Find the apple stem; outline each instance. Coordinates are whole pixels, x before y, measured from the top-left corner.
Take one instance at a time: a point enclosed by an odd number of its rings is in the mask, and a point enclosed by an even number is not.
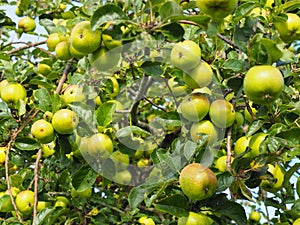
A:
[[[37,215],[37,211],[38,197],[38,172],[39,162],[41,158],[42,154],[42,150],[40,149],[39,149],[36,160],[35,164],[34,173],[34,201],[33,218],[33,224],[35,224],[35,220]]]

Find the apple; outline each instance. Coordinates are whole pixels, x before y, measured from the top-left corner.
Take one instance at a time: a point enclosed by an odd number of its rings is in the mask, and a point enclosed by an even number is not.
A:
[[[268,172],[273,176],[274,180],[263,179],[260,184],[260,187],[266,191],[270,192],[275,193],[281,189],[283,184],[284,180],[285,171],[284,171],[283,167],[278,164],[275,164],[275,166],[271,164],[268,164]]]
[[[58,196],[57,195],[56,200],[54,204],[54,207],[58,207],[67,208],[69,204],[69,201],[67,197],[63,196]]]
[[[149,159],[145,158],[140,158],[137,162],[137,166],[140,167],[144,167],[148,166],[149,162]]]
[[[253,120],[253,119],[246,106],[244,110],[244,115],[245,119],[249,122],[252,122]],[[254,116],[257,114],[257,109],[253,107],[253,103],[251,100],[249,103],[249,106]]]
[[[193,123],[190,129],[190,133],[191,139],[195,142],[197,142],[203,138],[203,134],[208,136],[206,141],[209,145],[215,143],[218,139],[218,132],[215,126],[208,120],[204,120],[197,123]]]
[[[184,98],[180,104],[179,107],[179,111],[182,116],[186,119],[193,122],[197,122],[202,120],[208,113],[209,111],[210,103],[206,96],[203,94],[196,93],[192,93]]]
[[[170,77],[172,78],[168,79],[167,84],[168,82],[168,87],[170,88],[171,94],[172,94],[176,97],[182,96],[187,94],[187,86],[183,85],[180,85],[176,80],[175,82],[176,77]]]
[[[104,47],[100,47],[99,49],[92,53],[89,57],[90,64],[96,69],[99,71],[113,70],[118,65],[120,58],[120,52],[114,49],[113,50],[109,50]]]
[[[38,63],[37,68],[37,73],[39,73],[45,76],[49,74],[51,72],[51,68],[48,64],[42,63]]]
[[[197,0],[196,3],[198,7],[199,7],[201,11],[210,16],[214,19],[220,19],[224,18],[233,12],[238,2],[238,0]]]
[[[292,225],[300,225],[300,218],[299,218],[295,220]]]
[[[113,181],[117,183],[125,185],[129,185],[132,179],[132,175],[129,170],[122,170],[120,171],[116,171],[116,173],[113,178]]]
[[[16,197],[15,202],[18,209],[21,213],[28,214],[32,212],[33,211],[34,203],[34,192],[30,190],[26,190],[19,192]]]
[[[47,37],[46,44],[47,46],[50,51],[54,51],[57,44],[63,41],[67,41],[68,40],[67,37],[59,33],[51,33],[50,35],[49,33],[48,39]]]
[[[43,119],[47,121],[51,121],[53,116],[53,113],[49,111],[46,111],[43,115]]]
[[[51,206],[51,202],[43,201],[38,201],[37,208],[37,212],[41,212],[40,211]]]
[[[200,63],[201,57],[201,50],[198,44],[191,40],[184,40],[184,41],[176,43],[173,47],[171,51],[171,55],[170,58],[171,64],[175,66],[184,71],[188,71],[193,69]]]
[[[260,212],[253,210],[252,210],[249,216],[249,219],[256,222],[259,222],[261,218],[261,216]]]
[[[234,124],[236,127],[240,127],[243,126],[243,125],[245,121],[244,117],[242,113],[238,111],[236,111],[235,119]]]
[[[1,192],[0,194],[0,198],[1,206],[0,211],[1,213],[5,213],[10,212],[14,210],[14,207],[13,207],[11,199],[9,195],[4,193],[5,192]]]
[[[283,90],[284,86],[284,80],[280,70],[275,67],[268,65],[257,65],[259,66],[254,66],[249,69],[245,76],[243,83],[244,91],[249,100],[253,101],[253,103],[260,104],[270,104],[276,100],[280,95]]]
[[[47,144],[41,144],[42,153],[42,157],[45,158],[47,158],[51,156],[55,153],[55,142],[51,142]]]
[[[79,52],[87,54],[91,53],[97,50],[100,46],[101,38],[101,34],[99,30],[92,30],[91,27],[90,21],[82,21],[73,27],[73,28],[70,35],[71,46]]]
[[[217,179],[215,174],[207,167],[201,164],[197,163],[191,163],[184,167],[180,174],[179,179],[179,183],[182,190],[185,195],[192,200],[196,201],[203,200],[209,198],[215,193],[217,186]]]
[[[72,45],[68,46],[71,48],[69,50],[72,57],[79,59],[87,55],[87,54],[77,51]]]
[[[211,225],[213,224],[213,220],[206,216],[205,214],[201,213],[197,213],[190,211],[188,217],[187,217],[185,225]]]
[[[0,147],[0,164],[3,165],[4,165],[6,157],[6,147]]]
[[[286,14],[288,18],[287,21],[281,22],[283,21],[277,22],[275,22],[275,27],[277,30],[280,36],[283,41],[288,43],[292,41],[297,40],[300,38],[300,18],[297,14],[293,13],[288,13]]]
[[[20,189],[16,187],[11,187],[11,192],[13,197],[15,197],[19,194],[17,193],[20,193]],[[4,194],[9,195],[9,191],[7,189],[4,193]]]
[[[228,156],[224,155],[220,157],[216,160],[215,164],[215,168],[219,170],[221,172],[226,172],[227,168],[227,157]],[[231,157],[231,162],[233,161],[233,157]]]
[[[8,80],[4,79],[6,80],[2,80],[0,83],[0,98],[1,96],[1,92],[4,87],[9,83]]]
[[[70,49],[69,42],[67,41],[62,41],[60,42],[56,45],[55,50],[56,58],[62,60],[68,60],[72,58],[70,51]]]
[[[78,118],[76,114],[76,113],[69,109],[61,109],[54,113],[52,120],[52,124],[55,131],[60,134],[71,134],[76,128],[78,124]]]
[[[205,87],[209,85],[212,81],[213,77],[213,72],[210,65],[204,61],[201,61],[194,69],[187,72],[183,74],[183,79],[186,84],[189,88],[195,89],[196,88]]]
[[[234,123],[235,119],[235,110],[233,106],[229,101],[223,99],[220,99],[213,101],[210,106],[209,113],[210,118],[214,124],[215,125],[220,128],[225,128],[229,127]]]
[[[31,132],[36,141],[40,143],[45,144],[53,141],[55,137],[53,127],[51,123],[43,119],[39,119],[32,124],[31,128]]]
[[[249,148],[251,149],[250,152],[249,151],[251,157],[254,157],[259,155],[260,154],[264,154],[266,151],[266,147],[264,143],[264,141],[268,135],[268,134],[261,132],[254,134],[251,138],[249,142]]]
[[[35,23],[34,19],[33,19],[29,17],[25,17],[21,19],[18,22],[18,28],[23,30],[23,32],[27,32],[34,31],[36,27],[36,23]]]
[[[249,141],[250,143],[251,136],[249,137],[243,136],[239,138],[238,138],[235,143],[234,148],[234,152],[236,156],[237,156],[246,151],[246,150],[249,145]],[[242,157],[251,157],[251,153],[249,152],[247,153]]]
[[[114,163],[116,170],[125,170],[129,164],[130,160],[129,155],[127,154],[122,153],[121,151],[117,150],[118,151],[114,151],[110,156],[110,157]]]
[[[107,49],[111,49],[122,46],[122,41],[120,40],[114,40],[112,36],[108,34],[102,34],[102,40],[104,44]]]
[[[72,198],[76,198],[80,197],[87,198],[91,197],[92,193],[92,188],[88,188],[84,190],[80,191],[77,190],[73,187],[72,186],[71,193]]]
[[[142,216],[144,217],[140,217],[138,221],[141,225],[155,225],[155,223],[152,218],[146,217],[148,216]]]
[[[70,84],[72,85],[68,85],[66,89],[64,91],[63,95],[63,99],[66,104],[69,104],[75,102],[80,102],[84,101],[85,97],[84,93],[83,95],[83,90],[81,86],[74,84]]]
[[[9,103],[17,104],[20,100],[25,100],[25,99],[27,95],[26,90],[21,84],[17,83],[8,83],[6,86],[2,87],[1,92],[1,97],[4,102]]]

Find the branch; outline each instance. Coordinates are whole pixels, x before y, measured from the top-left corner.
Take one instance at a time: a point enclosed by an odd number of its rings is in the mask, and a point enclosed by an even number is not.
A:
[[[33,217],[33,221],[34,223],[37,215],[38,194],[38,172],[39,162],[41,158],[42,154],[42,150],[40,149],[39,149],[36,160],[35,164],[34,173],[34,204]]]
[[[66,66],[63,72],[63,74],[56,89],[56,92],[59,94],[62,90],[63,85],[67,78],[67,74],[69,73],[71,67],[72,59],[68,61]]]
[[[30,43],[32,44],[27,44],[24,46],[22,46],[18,48],[16,48],[8,52],[9,56],[10,55],[14,53],[22,50],[25,49],[32,47],[33,47],[44,44],[47,42],[45,41],[40,41],[42,42]]]
[[[226,145],[227,151],[226,168],[226,169],[229,173],[231,170],[231,165],[232,149],[231,145],[232,131],[232,127],[230,127],[227,132],[227,141]]]
[[[238,46],[233,42],[229,39],[218,33],[217,36],[219,38],[225,42],[230,45],[235,49],[241,53],[243,51],[238,47],[240,46]]]

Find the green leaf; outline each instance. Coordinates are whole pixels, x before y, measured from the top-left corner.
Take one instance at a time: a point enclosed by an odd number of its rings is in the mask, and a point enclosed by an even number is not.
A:
[[[5,102],[0,102],[0,117],[11,117],[10,109],[9,108]]]
[[[299,140],[300,132],[300,128],[293,128],[281,133],[277,135],[277,136],[282,138],[288,141],[293,143],[295,145],[300,145],[300,138]]]
[[[163,74],[163,69],[162,71],[161,64],[158,62],[153,62],[148,61],[144,62],[141,66],[141,69],[149,76],[159,76]]]
[[[255,133],[260,129],[261,129],[265,122],[261,120],[257,120],[253,122],[249,127],[247,131],[246,136],[248,137],[254,134]]]
[[[16,148],[20,149],[18,150],[27,151],[31,151],[36,150],[40,148],[40,144],[35,141],[35,140],[31,138],[27,138],[25,137],[23,138],[17,138],[14,144]]]
[[[97,174],[89,165],[83,165],[73,176],[72,180],[72,184],[74,188],[78,191],[82,191],[87,189],[91,187],[94,183],[98,175]]]
[[[19,3],[18,8],[19,6],[20,10],[24,10],[23,11],[27,10],[30,3],[30,1],[28,0],[19,0],[18,3]]]
[[[51,216],[50,214],[49,217],[46,223],[44,224],[57,224],[55,223],[57,219],[61,217],[61,216],[66,214],[68,213],[70,209],[61,207],[57,207],[56,209],[55,207],[55,210],[51,212]]]
[[[159,12],[162,21],[168,20],[170,17],[174,16],[178,16],[183,14],[183,12],[181,8],[176,2],[172,1],[167,1],[162,5],[161,6],[159,10]]]
[[[283,4],[278,7],[278,11],[283,11],[287,12],[292,11],[296,9],[297,11],[300,7],[300,3],[299,0],[291,0],[287,1],[287,2]]]
[[[195,23],[199,26],[203,27],[207,27],[211,18],[209,16],[201,15],[187,16],[189,15],[180,15],[182,16],[178,16],[170,17],[169,19],[174,22],[186,21],[190,21]]]
[[[243,66],[244,62],[240,60],[234,59],[228,59],[228,61],[227,59],[223,65],[223,68],[226,69],[231,70],[235,72],[238,72],[242,70],[243,68]]]
[[[260,41],[265,48],[267,52],[269,57],[268,60],[270,64],[277,61],[278,60],[283,56],[283,54],[279,48],[277,46],[275,41],[269,39],[263,38]]]
[[[180,217],[188,216],[190,205],[188,200],[184,196],[179,194],[175,194],[167,197],[161,200],[154,204],[155,209],[156,209],[159,211],[170,214],[175,216]]]
[[[300,163],[298,163],[294,164],[288,171],[287,170],[284,177],[284,181],[283,185],[287,190],[288,188],[291,184],[290,180],[292,176],[293,176],[295,172],[299,171],[300,165]]]
[[[173,41],[183,40],[182,39],[185,32],[182,26],[176,23],[169,23],[171,24],[167,24],[156,30],[159,31],[170,40]]]
[[[235,10],[235,14],[234,19],[236,21],[240,21],[240,19],[246,15],[247,15],[256,7],[258,6],[253,3],[254,2],[249,1],[239,5]]]
[[[91,26],[93,30],[97,29],[98,27],[107,22],[112,22],[115,24],[124,20],[128,20],[128,18],[121,8],[114,4],[107,4],[103,6],[98,8],[93,14],[91,18]]]
[[[116,108],[115,104],[113,103],[102,103],[98,108],[96,112],[96,114],[98,125],[105,127],[106,127],[112,122],[113,114]]]
[[[42,112],[51,111],[52,107],[52,104],[51,97],[47,89],[43,88],[41,89],[35,90],[33,93],[34,102],[34,106],[38,109],[40,109]]]
[[[9,212],[13,210],[14,209],[9,195],[2,195],[4,196],[0,197],[0,212]]]
[[[234,177],[228,172],[224,172],[226,173],[223,173],[217,176],[217,192],[221,192],[226,190],[226,189],[230,187],[230,186],[234,180]]]
[[[49,209],[51,208],[45,208],[39,212],[36,218],[33,222],[33,225],[41,225],[46,223],[48,219],[53,213],[55,210],[55,208]]]

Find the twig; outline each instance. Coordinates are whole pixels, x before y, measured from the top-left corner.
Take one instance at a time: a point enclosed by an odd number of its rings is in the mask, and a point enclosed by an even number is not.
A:
[[[56,92],[59,94],[62,90],[63,85],[67,78],[67,74],[69,73],[71,67],[72,59],[68,61],[66,66],[63,72],[63,74],[60,80],[59,81],[58,85],[56,89]]]
[[[242,52],[242,50],[238,47],[240,46],[238,46],[233,42],[229,39],[218,33],[217,36],[219,38],[225,42],[230,45],[235,49],[240,52]]]
[[[255,114],[253,112],[250,106],[248,98],[244,97],[247,110],[250,114],[252,118],[252,120],[256,120]]]
[[[144,99],[150,103],[152,105],[156,107],[156,108],[165,112],[167,112],[167,110],[158,105],[151,100],[145,96],[144,95]]]
[[[35,161],[34,176],[34,204],[33,217],[33,221],[35,221],[37,214],[38,195],[38,172],[39,162],[41,158],[42,154],[42,150],[40,148],[37,154],[36,163]]]
[[[32,44],[27,44],[24,46],[22,46],[18,48],[16,48],[8,52],[9,56],[10,55],[14,53],[22,50],[25,49],[32,47],[33,47],[44,44],[47,42],[45,41],[40,41],[42,42],[30,43]]]
[[[229,127],[228,131],[227,132],[227,141],[226,145],[227,151],[226,168],[226,169],[229,173],[231,170],[231,165],[232,149],[231,143],[232,133],[232,127]]]
[[[14,198],[11,191],[11,185],[9,179],[9,166],[8,168],[9,156],[10,150],[13,143],[16,139],[17,137],[23,130],[27,125],[37,114],[40,110],[36,110],[33,114],[34,115],[30,116],[28,120],[19,127],[19,129],[14,132],[11,136],[11,138],[9,142],[7,143],[6,148],[5,168],[5,173],[7,184],[8,193],[9,193],[11,200],[13,206],[16,213],[17,217],[20,222],[22,222],[22,219],[18,211],[17,207],[15,203]],[[28,112],[31,113],[32,111]]]

